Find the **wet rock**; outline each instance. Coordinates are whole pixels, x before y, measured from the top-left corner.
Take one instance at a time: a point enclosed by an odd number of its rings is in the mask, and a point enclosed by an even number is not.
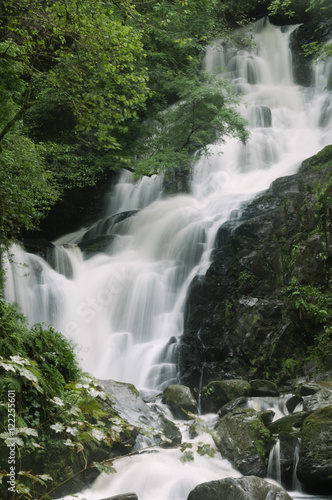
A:
[[[287,486],[287,490],[288,489],[292,490],[294,487],[293,482],[295,462],[295,455],[299,445],[299,439],[289,434],[282,433],[279,435],[280,447],[280,464],[281,478],[282,484]]]
[[[250,395],[254,397],[261,397],[278,396],[279,394],[278,390],[275,384],[272,381],[253,379],[255,380],[250,380],[251,389],[251,393]]]
[[[147,405],[134,385],[127,383],[122,383],[111,380],[99,380],[100,384],[106,393],[108,393],[108,397],[114,411],[122,418],[131,424],[138,428],[143,428],[152,433],[151,428],[154,429],[154,440],[164,447],[180,444],[182,439],[181,433],[177,426],[165,417],[163,413],[153,410]],[[168,442],[163,440],[163,434],[167,438]]]
[[[248,398],[244,396],[235,399],[224,405],[219,409],[218,414],[220,418],[232,411],[239,408],[247,408]]]
[[[162,447],[175,446],[173,445],[181,444],[182,440],[182,436],[181,432],[177,426],[171,421],[167,419],[164,415],[160,415],[159,420],[161,424],[162,429],[164,436],[171,442],[167,443],[167,442],[162,444]]]
[[[316,393],[322,389],[323,388],[319,385],[313,382],[309,382],[311,383],[307,383],[300,386],[299,391],[299,395],[303,397],[315,394]]]
[[[50,254],[55,247],[54,246],[51,242],[44,238],[28,238],[21,242],[24,248],[27,252],[32,253],[41,257],[45,260],[47,261]]]
[[[117,232],[116,227],[118,224],[137,214],[138,210],[131,210],[128,211],[117,213],[101,219],[90,227],[88,231],[87,230],[83,237],[83,242],[94,240],[102,236],[108,236],[112,234]]]
[[[116,240],[117,236],[115,235],[103,235],[94,239],[83,241],[78,243],[78,247],[86,254],[91,255],[102,252],[106,252],[112,243]]]
[[[268,427],[269,431],[273,434],[278,435],[282,433],[291,434],[289,435],[298,436],[302,427],[304,421],[308,416],[308,412],[299,412],[294,414],[283,417],[273,422]]]
[[[216,412],[223,406],[231,401],[240,397],[249,396],[251,388],[250,384],[247,381],[234,379],[236,380],[226,380],[210,382],[207,386],[202,389],[201,398],[202,412],[205,413]]]
[[[306,397],[303,402],[303,410],[310,413],[315,411],[318,409],[332,404],[332,391],[326,388],[324,388],[314,394],[314,395]]]
[[[300,453],[297,474],[300,481],[313,492],[326,492],[330,493],[332,489],[332,405],[319,409],[306,418],[303,424],[301,435]]]
[[[269,432],[259,418],[257,412],[252,409],[237,409],[221,418],[216,425],[213,432],[213,438],[222,456],[230,460],[235,467],[244,475],[255,475],[263,478],[266,474],[266,460],[272,441],[271,437]]]
[[[273,422],[273,419],[275,415],[275,412],[272,410],[267,410],[263,411],[259,411],[258,414],[259,417],[264,424],[266,426],[267,426]]]
[[[198,412],[197,403],[194,398],[189,388],[185,386],[173,384],[167,387],[163,392],[162,399],[163,403],[167,404],[176,418],[187,420],[190,419],[186,412],[197,414]]]
[[[329,178],[332,168],[332,148],[327,147],[303,165],[298,174],[278,179],[272,183],[269,189],[251,201],[243,204],[240,215],[226,222],[217,232],[211,266],[204,276],[196,276],[189,287],[184,314],[184,331],[180,341],[179,350],[180,379],[182,383],[191,387],[207,386],[212,381],[238,378],[261,379],[278,377],[281,385],[293,377],[310,376],[320,370],[316,362],[307,363],[310,352],[319,338],[324,334],[324,324],[316,320],[307,307],[297,300],[303,287],[310,286],[316,296],[328,295],[332,256],[332,236],[331,215],[327,199],[331,194]],[[315,193],[317,182],[321,183],[322,199],[318,202]],[[317,217],[323,226],[318,230]]]
[[[299,404],[303,402],[303,398],[297,395],[295,395],[291,397],[286,401],[286,407],[289,413],[293,413],[295,409]]]
[[[203,483],[198,485],[192,490],[186,500],[273,500],[291,500],[291,498],[286,491],[280,487],[270,483],[267,481],[254,476],[247,476],[249,477],[235,478],[228,477],[224,479]]]

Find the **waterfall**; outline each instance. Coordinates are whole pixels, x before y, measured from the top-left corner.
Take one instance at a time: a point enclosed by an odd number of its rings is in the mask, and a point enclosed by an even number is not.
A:
[[[302,485],[298,478],[297,477],[297,468],[299,460],[299,450],[300,446],[298,441],[296,444],[294,451],[293,464],[292,486],[292,490],[300,492],[302,491]]]
[[[267,471],[267,477],[274,479],[281,485],[281,474],[280,453],[280,441],[278,438],[276,442],[270,452]]]
[[[178,380],[176,359],[177,343],[183,329],[183,309],[188,286],[194,275],[204,273],[208,267],[216,233],[221,224],[239,210],[241,203],[268,187],[275,178],[296,172],[302,160],[314,154],[329,142],[331,107],[325,106],[331,95],[325,90],[331,66],[326,61],[315,66],[314,86],[310,91],[294,84],[289,39],[295,25],[282,31],[264,19],[254,24],[253,31],[254,45],[247,49],[235,45],[224,48],[218,41],[207,48],[204,62],[206,69],[227,77],[243,96],[241,110],[248,120],[251,136],[246,147],[234,138],[221,145],[209,145],[210,155],[199,160],[192,172],[190,194],[163,197],[161,177],[144,178],[137,185],[130,181],[130,173],[124,172],[108,196],[104,218],[88,228],[83,228],[56,241],[53,256],[47,261],[14,248],[14,263],[9,265],[6,296],[12,302],[17,302],[30,322],[44,322],[55,327],[76,343],[81,363],[84,369],[99,378],[133,382],[142,390],[157,393],[170,383]],[[75,245],[86,240],[106,235],[111,239],[106,251],[85,259]],[[26,267],[19,269],[21,263]]]
[[[6,299],[17,303],[30,322],[44,322],[51,325],[76,343],[78,355],[84,370],[99,378],[131,382],[144,393],[157,394],[168,385],[177,381],[177,344],[183,330],[183,312],[188,286],[195,275],[204,273],[208,268],[217,230],[227,220],[240,210],[241,204],[269,186],[275,178],[295,173],[303,160],[313,155],[330,142],[332,115],[331,95],[326,89],[326,80],[332,69],[328,62],[321,62],[315,68],[314,85],[308,90],[294,84],[289,39],[296,26],[282,30],[265,19],[254,24],[252,35],[255,43],[248,49],[234,45],[226,47],[218,41],[206,49],[205,68],[230,80],[243,98],[240,109],[248,120],[251,135],[246,147],[233,138],[222,145],[210,144],[208,156],[200,159],[193,170],[190,185],[190,194],[163,197],[161,178],[144,179],[138,184],[132,183],[127,172],[121,175],[118,183],[110,194],[102,223],[98,222],[92,227],[81,229],[56,241],[55,255],[47,262],[16,247],[12,248],[13,258],[7,264]],[[146,454],[118,462],[116,475],[111,477],[100,476],[94,486],[81,497],[91,500],[135,490],[141,500],[183,500],[192,488],[200,482],[238,474],[217,454],[213,457],[201,457],[192,463],[179,463],[179,450],[162,450],[158,455]],[[74,246],[90,236],[106,235],[113,237],[106,250],[88,258]]]

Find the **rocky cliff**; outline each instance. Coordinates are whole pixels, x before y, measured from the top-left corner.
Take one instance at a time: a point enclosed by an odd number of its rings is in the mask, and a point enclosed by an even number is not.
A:
[[[332,146],[327,146],[320,153],[304,162],[297,174],[275,180],[269,189],[244,206],[240,217],[227,222],[218,230],[212,262],[206,275],[193,278],[188,294],[185,313],[185,326],[179,352],[181,382],[192,387],[206,385],[209,381],[231,378],[264,378],[273,379],[280,383],[293,376],[304,376],[312,373],[332,369],[331,351],[332,343],[331,313],[332,309],[331,279],[332,243]]]

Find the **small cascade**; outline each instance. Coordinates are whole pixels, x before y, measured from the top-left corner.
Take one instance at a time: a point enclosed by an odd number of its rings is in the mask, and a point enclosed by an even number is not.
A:
[[[268,463],[267,473],[267,477],[273,479],[279,483],[281,486],[281,475],[280,452],[280,442],[279,437],[276,442],[272,448],[270,452]]]
[[[292,484],[291,488],[293,492],[294,491],[302,492],[302,485],[298,478],[297,477],[297,468],[299,460],[299,454],[300,444],[298,440],[294,450],[293,467]]]
[[[288,395],[283,395],[279,397],[252,397],[248,399],[247,403],[247,407],[255,409],[256,411],[260,411],[273,410],[274,414],[273,421],[277,420],[289,414],[288,410],[286,406],[286,403],[289,397],[289,393]]]
[[[84,261],[82,253],[77,245],[69,244],[63,246],[55,246],[48,252],[48,256],[47,261],[56,272],[63,275],[69,279],[73,279],[79,271],[80,264]]]

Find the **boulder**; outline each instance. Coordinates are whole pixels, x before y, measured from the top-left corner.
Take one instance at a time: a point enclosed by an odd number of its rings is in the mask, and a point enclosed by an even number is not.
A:
[[[241,408],[228,413],[218,421],[213,431],[213,439],[222,456],[230,460],[235,467],[244,475],[255,475],[263,478],[266,474],[266,460],[272,441],[269,431],[260,420],[256,411],[252,409],[241,409]]]
[[[293,413],[296,407],[301,403],[303,403],[303,398],[297,395],[292,395],[286,402],[286,407],[289,413]]]
[[[220,418],[227,414],[228,413],[238,408],[246,408],[248,404],[248,398],[244,396],[242,396],[233,400],[232,400],[224,405],[219,409],[218,414]]]
[[[326,388],[324,388],[314,394],[314,395],[304,398],[303,405],[303,410],[310,413],[315,411],[320,408],[330,405],[332,405],[332,391]]]
[[[298,436],[302,427],[303,423],[305,419],[309,414],[306,412],[297,412],[297,413],[285,416],[271,423],[268,427],[269,430],[272,434],[277,435],[284,433],[289,434],[294,436]]]
[[[249,477],[235,478],[228,477],[224,479],[203,483],[198,485],[192,490],[186,500],[272,500],[291,500],[291,498],[286,491],[280,487],[270,483],[267,481],[254,476],[247,476]]]
[[[264,410],[258,412],[258,415],[260,419],[264,424],[266,426],[267,426],[273,422],[273,419],[275,415],[275,412],[272,410]]]
[[[280,395],[276,386],[273,382],[265,380],[255,379],[254,380],[250,380],[251,390],[251,394],[249,394],[253,397],[272,397]]]
[[[198,410],[197,403],[192,394],[191,390],[187,387],[182,385],[172,384],[167,387],[163,392],[162,396],[162,400],[171,410],[175,418],[187,420],[191,418],[186,412],[197,414]]]
[[[117,415],[125,420],[137,428],[143,428],[149,433],[151,433],[151,429],[155,429],[154,438],[161,446],[178,445],[182,439],[180,431],[175,424],[166,418],[163,413],[153,410],[146,404],[138,391],[133,384],[119,382],[111,380],[99,380],[100,385],[108,395],[108,399]],[[167,437],[167,441],[163,441],[163,436]]]
[[[315,394],[323,388],[319,385],[313,382],[309,382],[311,383],[307,383],[300,386],[299,391],[298,391],[300,396],[304,397]]]
[[[211,381],[207,386],[202,389],[201,396],[202,413],[216,412],[223,406],[231,401],[241,397],[249,396],[251,388],[250,384],[247,381],[235,379],[233,380]]]
[[[305,419],[302,430],[297,475],[299,479],[310,491],[318,493],[326,492],[330,493],[332,490],[332,405],[319,409]]]

